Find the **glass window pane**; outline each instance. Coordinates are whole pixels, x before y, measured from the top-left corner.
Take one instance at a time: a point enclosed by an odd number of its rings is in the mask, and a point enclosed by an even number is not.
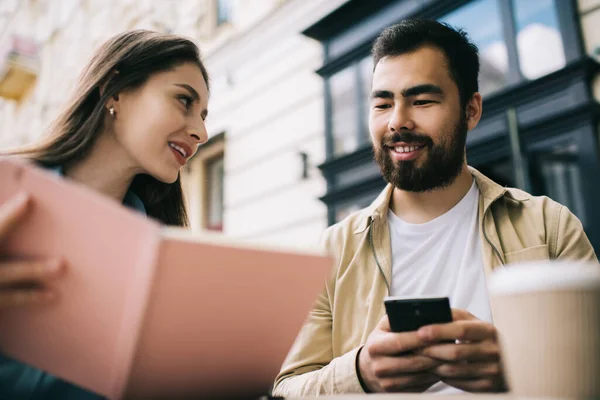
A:
[[[230,0],[217,0],[217,25],[224,24],[222,23],[230,22],[231,18],[231,5]]]
[[[372,87],[373,65],[373,61],[372,56],[369,56],[360,61],[359,66],[362,91],[360,95],[361,101],[361,106],[362,124],[360,134],[367,142],[369,139],[369,130],[368,126],[369,110],[369,98]]]
[[[223,158],[219,158],[207,164],[207,185],[208,189],[207,198],[208,202],[207,207],[207,217],[206,228],[210,230],[222,230],[223,222],[223,197],[224,189],[223,191],[224,165]]]
[[[503,38],[502,24],[497,0],[477,0],[462,7],[440,19],[443,22],[448,23],[454,27],[463,29],[467,32],[471,39],[479,47],[480,61],[479,92],[484,96],[502,88],[507,85],[508,62],[507,48]],[[526,0],[524,2],[535,2],[537,0]]]
[[[358,145],[358,114],[359,107],[357,103],[358,97],[357,91],[356,64],[352,66],[334,74],[329,79],[332,104],[332,128],[333,150],[334,155],[341,155],[355,150]]]
[[[556,201],[566,206],[576,215],[582,220],[585,220],[584,209],[584,202],[581,196],[582,191],[581,184],[581,172],[577,158],[578,148],[575,144],[567,146],[558,146],[540,154],[535,154],[534,159],[533,184],[536,194],[541,195],[546,195]]]
[[[527,79],[535,79],[562,68],[566,65],[562,39],[559,27],[555,0],[513,0],[515,19],[515,26],[517,34],[517,45],[521,72]]]

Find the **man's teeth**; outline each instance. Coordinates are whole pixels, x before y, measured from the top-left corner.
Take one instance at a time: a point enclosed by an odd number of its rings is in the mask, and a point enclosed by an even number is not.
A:
[[[394,147],[394,150],[399,153],[411,152],[414,151],[420,147],[418,146],[396,146],[398,147]]]
[[[169,143],[169,146],[174,149],[181,153],[184,158],[187,157],[186,151],[181,147],[173,143]]]

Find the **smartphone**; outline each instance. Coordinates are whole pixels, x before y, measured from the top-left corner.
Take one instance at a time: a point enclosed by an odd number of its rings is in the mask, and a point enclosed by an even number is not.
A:
[[[422,326],[452,322],[452,316],[449,299],[448,297],[428,298],[417,298],[395,297],[391,296],[385,298],[384,303],[392,332],[409,332],[418,330]]]

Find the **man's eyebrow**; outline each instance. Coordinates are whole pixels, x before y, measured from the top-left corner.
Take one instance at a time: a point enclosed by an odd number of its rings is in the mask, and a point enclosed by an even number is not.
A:
[[[196,90],[191,86],[187,84],[176,84],[174,85],[185,89],[189,91],[194,100],[198,101],[200,100],[200,96]]]
[[[404,89],[400,94],[404,97],[414,97],[423,94],[432,94],[437,95],[444,96],[444,92],[439,86],[432,84],[421,84],[423,85],[418,85]],[[384,99],[394,99],[394,95],[392,91],[386,90],[375,90],[371,93],[370,98],[373,99],[377,98]]]
[[[392,99],[394,98],[394,94],[390,91],[386,90],[375,90],[371,93],[370,98],[373,99],[377,98],[386,99]]]
[[[423,94],[431,94],[444,96],[444,92],[439,86],[432,84],[421,84],[423,85],[418,85],[404,89],[401,93],[403,97],[412,97],[417,96]]]

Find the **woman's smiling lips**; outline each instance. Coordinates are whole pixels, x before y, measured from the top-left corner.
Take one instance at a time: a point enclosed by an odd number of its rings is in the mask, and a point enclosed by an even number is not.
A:
[[[169,141],[168,144],[176,159],[182,166],[186,164],[187,160],[193,155],[193,151],[191,147],[187,144],[183,142],[177,141]]]

